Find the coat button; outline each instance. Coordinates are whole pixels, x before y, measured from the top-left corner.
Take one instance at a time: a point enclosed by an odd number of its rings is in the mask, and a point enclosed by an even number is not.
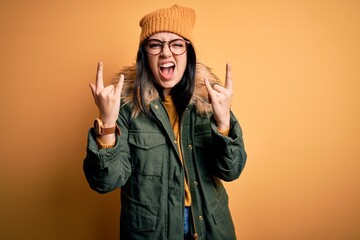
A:
[[[188,146],[190,150],[193,148],[191,144]]]
[[[154,109],[157,110],[159,108],[158,105],[154,105]]]
[[[174,143],[177,144],[177,140],[175,138]]]
[[[203,216],[199,215],[201,216],[198,217],[200,222],[201,221],[203,220]]]
[[[197,186],[198,186],[198,182],[196,181],[194,181],[194,185]]]

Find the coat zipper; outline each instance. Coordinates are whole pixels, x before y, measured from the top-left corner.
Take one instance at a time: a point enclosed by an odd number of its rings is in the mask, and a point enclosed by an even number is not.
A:
[[[187,171],[184,157],[183,146],[182,142],[183,138],[181,137],[182,135],[182,121],[184,117],[184,112],[181,118],[179,124],[180,128],[179,131],[180,137],[180,141],[181,139],[179,146],[180,144],[180,149],[179,149],[181,152],[183,160],[183,164],[184,170],[187,180],[189,180],[188,172]],[[195,240],[199,239],[198,238],[198,235],[196,231],[196,228],[194,220],[194,215],[191,205],[190,207],[192,224],[194,233],[192,235]],[[161,103],[165,109],[166,109],[162,101]],[[190,191],[190,184],[188,184]],[[168,114],[166,110],[165,112]],[[188,108],[185,109],[188,110]],[[185,186],[184,187],[185,189]]]
[[[191,192],[191,188],[189,180],[189,177],[185,162],[183,147],[182,140],[183,140],[182,135],[182,121],[184,117],[184,112],[182,118],[181,116],[180,127],[180,150],[182,155],[183,161],[183,166],[186,177],[186,181],[188,181],[188,184],[190,192]],[[198,239],[198,235],[196,229],[195,223],[194,220],[195,220],[193,211],[192,206],[190,206],[191,216],[192,219],[191,220],[193,228],[193,232],[194,230],[192,237],[196,240]],[[185,109],[188,110],[188,108]]]

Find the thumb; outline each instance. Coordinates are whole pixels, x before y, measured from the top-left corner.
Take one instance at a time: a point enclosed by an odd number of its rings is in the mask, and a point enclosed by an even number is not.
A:
[[[119,78],[119,80],[116,86],[116,92],[117,94],[121,94],[122,88],[123,88],[124,80],[124,76],[122,73]]]
[[[95,88],[95,85],[92,83],[90,83],[89,86],[92,94],[95,99],[96,86]]]

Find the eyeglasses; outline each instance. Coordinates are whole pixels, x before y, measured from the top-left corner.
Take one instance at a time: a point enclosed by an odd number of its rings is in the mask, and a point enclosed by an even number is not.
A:
[[[183,39],[174,39],[170,41],[161,41],[157,39],[150,39],[145,42],[145,48],[147,52],[151,55],[157,55],[161,53],[162,52],[165,45],[167,43],[170,50],[172,54],[177,55],[182,55],[187,49],[187,45],[191,43],[190,42]]]

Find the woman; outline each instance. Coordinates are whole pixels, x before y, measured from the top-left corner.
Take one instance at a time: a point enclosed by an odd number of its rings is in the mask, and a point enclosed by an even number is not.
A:
[[[245,164],[246,158],[240,125],[230,110],[232,91],[231,67],[227,64],[225,86],[221,86],[217,77],[205,66],[196,62],[196,56],[192,43],[192,31],[195,21],[195,14],[192,9],[175,5],[169,8],[159,9],[143,17],[140,22],[141,32],[139,49],[135,66],[124,68],[117,83],[104,87],[102,78],[103,64],[99,62],[96,83],[89,85],[101,116],[95,120],[95,127],[89,130],[87,153],[84,163],[84,172],[91,188],[100,193],[105,193],[121,187],[121,206],[120,235],[122,239],[236,239],[234,227],[228,207],[228,196],[220,180],[231,181],[238,178]]]

